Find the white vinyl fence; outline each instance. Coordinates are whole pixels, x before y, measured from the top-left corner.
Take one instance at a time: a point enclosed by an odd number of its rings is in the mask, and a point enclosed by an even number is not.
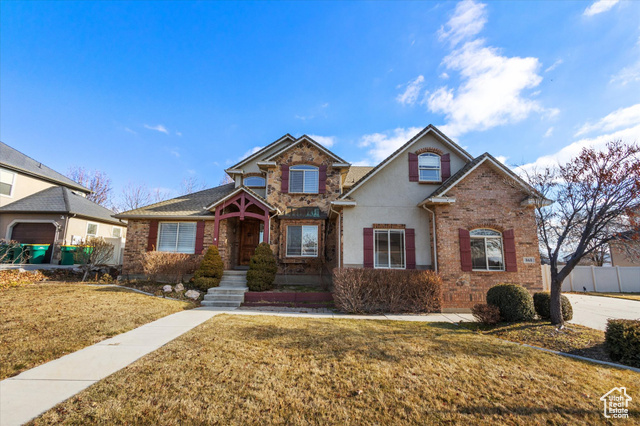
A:
[[[586,290],[588,292],[640,292],[640,267],[607,267],[585,266],[577,266],[564,281],[562,285],[562,291],[567,292],[571,291],[582,292]],[[549,265],[542,265],[543,287],[544,290],[549,290],[550,286],[551,274]]]

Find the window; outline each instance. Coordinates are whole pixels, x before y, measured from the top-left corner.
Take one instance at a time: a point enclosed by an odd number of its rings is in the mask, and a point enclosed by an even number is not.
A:
[[[122,228],[117,226],[114,226],[112,229],[112,237],[120,238],[122,234]]]
[[[289,257],[318,257],[318,226],[287,226],[287,240],[286,255]]]
[[[475,229],[470,232],[471,244],[472,270],[485,270],[500,271],[504,270],[504,262],[502,236],[499,232],[489,229]]]
[[[265,178],[257,176],[253,176],[245,178],[244,179],[244,185],[248,187],[258,187],[262,188],[266,186],[266,183]]]
[[[192,254],[195,252],[196,228],[196,223],[181,222],[179,223],[160,223],[158,235],[158,240],[157,251],[172,252]]]
[[[91,236],[95,237],[97,235],[98,231],[98,224],[89,222],[87,225],[87,229],[86,234],[87,236]]]
[[[0,195],[8,196],[12,196],[12,192],[14,185],[15,173],[9,171],[5,169],[0,169]]]
[[[318,193],[319,189],[319,173],[317,167],[306,165],[290,166],[289,192],[294,193]]]
[[[374,232],[374,268],[380,268],[403,269],[406,267],[405,262],[405,235],[404,230],[400,230],[384,229],[380,230],[376,229]]]
[[[419,181],[441,181],[441,160],[439,155],[431,153],[426,153],[418,155]]]

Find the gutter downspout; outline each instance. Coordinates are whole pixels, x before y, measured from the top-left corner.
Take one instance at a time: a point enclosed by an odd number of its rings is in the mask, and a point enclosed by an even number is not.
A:
[[[435,223],[435,212],[430,209],[425,206],[427,205],[422,205],[423,208],[431,214],[432,220],[432,228],[433,240],[434,262],[435,272],[438,273],[438,269],[437,248],[436,230]]]
[[[336,213],[338,218],[337,223],[337,228],[336,233],[338,241],[337,244],[338,249],[337,252],[338,256],[337,263],[337,267],[341,269],[341,255],[342,251],[341,242],[341,216],[339,211],[333,210],[333,208],[330,204],[330,212]]]

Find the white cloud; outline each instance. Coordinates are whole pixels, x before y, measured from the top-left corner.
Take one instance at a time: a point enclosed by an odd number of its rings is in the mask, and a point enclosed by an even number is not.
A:
[[[419,75],[416,79],[409,82],[404,85],[397,86],[402,87],[406,86],[405,91],[396,97],[396,101],[404,105],[414,105],[419,95],[421,90],[424,83],[424,79],[423,75]]]
[[[545,69],[545,73],[548,72],[552,71],[557,68],[557,67],[563,63],[563,60],[561,59],[557,59],[552,65]]]
[[[576,137],[597,131],[604,132],[613,131],[621,128],[640,124],[640,103],[626,108],[621,108],[609,114],[595,123],[585,123],[575,134]]]
[[[169,132],[165,126],[160,124],[155,126],[151,126],[146,124],[144,124],[144,126],[146,129],[153,130],[164,133],[168,135],[169,133]]]
[[[263,148],[263,146],[256,146],[252,148],[244,153],[238,160],[239,161],[240,161],[254,154]]]
[[[382,133],[376,133],[364,135],[358,145],[359,147],[367,149],[367,158],[353,164],[356,165],[365,165],[378,164],[423,129],[415,126],[409,128],[397,128],[393,130]]]
[[[542,78],[538,73],[540,66],[539,59],[532,57],[512,57],[502,56],[499,49],[484,45],[484,40],[479,39],[467,43],[444,58],[443,63],[447,69],[459,72],[462,82],[456,90],[444,86],[437,89],[426,98],[426,104],[432,112],[444,114],[449,122],[441,128],[447,135],[454,137],[470,131],[485,130],[496,126],[521,121],[532,112],[546,112],[552,115],[557,114],[557,110],[547,110],[541,106],[539,102],[529,99],[523,92],[540,84]]]
[[[495,158],[500,162],[506,165],[507,161],[509,157],[505,156],[496,156]]]
[[[181,156],[177,149],[173,149],[169,150],[169,153],[177,158],[181,158],[179,157]]]
[[[445,72],[444,72],[440,74],[439,77],[446,80],[447,79],[449,79],[449,75]]]
[[[178,136],[182,136],[182,133],[177,131],[174,133]]]
[[[323,145],[328,148],[330,148],[335,144],[336,140],[337,139],[333,136],[327,136],[313,135],[309,135],[309,137],[322,145]]]
[[[616,5],[620,0],[598,0],[585,9],[584,14],[586,16],[591,16],[608,11]]]
[[[611,77],[610,83],[619,83],[624,86],[625,85],[632,82],[640,82],[640,59],[636,63],[622,69],[616,74]]]
[[[124,130],[129,133],[136,135],[137,135],[137,132],[136,132],[128,127],[125,127]]]
[[[453,15],[445,25],[440,28],[438,35],[440,40],[448,40],[453,47],[465,39],[469,39],[478,34],[483,28],[487,21],[486,5],[469,0],[465,0],[457,4]]]
[[[545,133],[544,136],[544,138],[547,138],[552,136],[554,129],[554,127],[549,127]]]

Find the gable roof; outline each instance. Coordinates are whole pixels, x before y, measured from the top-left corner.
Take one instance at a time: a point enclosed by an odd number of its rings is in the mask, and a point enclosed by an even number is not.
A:
[[[444,144],[448,146],[464,158],[469,161],[473,160],[473,157],[461,147],[441,132],[441,131],[431,124],[429,124],[412,138],[385,159],[364,176],[348,191],[342,195],[339,199],[344,199],[350,196],[350,194],[367,181],[394,159],[416,142],[424,136],[431,133]]]
[[[468,163],[445,181],[424,200],[418,205],[420,206],[426,203],[429,199],[437,197],[443,197],[447,192],[461,181],[483,163],[488,162],[504,174],[505,174],[521,185],[526,192],[544,198],[539,192],[502,163],[486,152]]]
[[[140,219],[163,218],[172,218],[183,217],[188,218],[209,217],[213,217],[213,214],[205,208],[212,203],[223,198],[235,190],[235,183],[231,183],[181,196],[117,214],[115,218],[136,218]]]
[[[272,160],[295,146],[300,143],[304,141],[308,142],[317,148],[321,151],[330,156],[338,162],[342,163],[349,164],[347,161],[338,156],[334,153],[326,148],[322,145],[306,135],[304,135],[299,138],[293,143],[279,151],[276,152],[266,159],[268,161]]]
[[[271,211],[278,210],[270,204],[262,197],[258,194],[247,187],[243,185],[241,185],[223,197],[209,204],[206,208],[208,210],[233,197],[240,192],[245,192],[252,196],[266,207]]]
[[[351,187],[356,183],[374,168],[373,166],[351,166],[348,171],[343,184],[344,187]]]
[[[260,156],[265,154],[268,150],[285,141],[295,142],[296,139],[288,133],[283,136],[277,140],[269,144],[261,149],[250,155],[234,165],[224,170],[233,170],[241,166],[254,159],[260,158]]]
[[[16,201],[0,208],[0,212],[39,213],[55,213],[74,214],[104,222],[121,225],[124,224],[120,221],[113,218],[114,212],[89,200],[66,187],[60,186],[55,186],[41,191]]]
[[[87,188],[26,155],[4,143],[0,141],[0,166],[29,175],[37,177],[50,182],[66,186],[86,193],[92,192]]]

